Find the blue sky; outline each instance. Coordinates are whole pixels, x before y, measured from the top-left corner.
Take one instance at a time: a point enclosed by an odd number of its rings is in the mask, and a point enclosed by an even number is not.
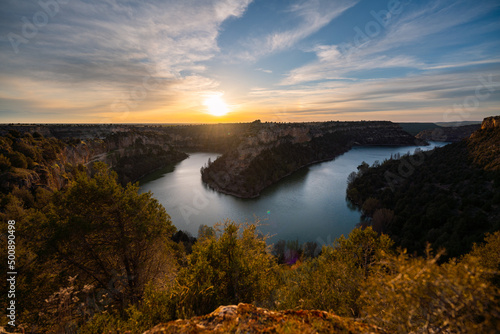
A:
[[[469,121],[500,114],[500,1],[430,1],[270,0],[155,0],[151,1],[85,0],[51,0],[31,1],[3,0],[0,9],[0,122],[33,123],[37,122],[134,123],[187,123],[265,120],[282,122],[339,120],[446,121]],[[229,114],[218,117],[208,114],[205,100],[218,95],[228,104]]]

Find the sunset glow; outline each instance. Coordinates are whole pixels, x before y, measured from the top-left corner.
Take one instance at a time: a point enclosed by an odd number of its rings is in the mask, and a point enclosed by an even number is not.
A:
[[[25,2],[6,0],[0,12],[0,123],[81,123],[185,123],[275,121],[279,122],[376,120],[435,122],[479,120],[497,112],[500,104],[500,3],[496,0],[433,1],[341,0],[212,0],[137,2],[119,2],[74,0],[69,2]]]

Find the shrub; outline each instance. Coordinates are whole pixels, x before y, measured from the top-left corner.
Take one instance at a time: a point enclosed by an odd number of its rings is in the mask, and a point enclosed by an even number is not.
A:
[[[21,168],[25,169],[28,167],[28,163],[26,158],[22,153],[18,152],[14,152],[14,153],[10,155],[10,161],[13,167]]]
[[[10,170],[11,166],[12,165],[10,160],[2,154],[0,154],[0,172],[4,172]]]
[[[439,256],[431,257],[429,251],[427,257],[410,258],[404,253],[381,262],[376,272],[370,276],[363,286],[361,299],[364,315],[375,324],[389,330],[401,333],[415,332],[438,333],[494,333],[500,324],[499,290],[485,279],[485,270],[479,266],[472,266],[465,263],[450,262],[442,265],[437,264]]]
[[[347,238],[342,236],[336,240],[334,247],[324,247],[320,256],[312,261],[308,261],[295,270],[284,270],[278,294],[277,307],[281,309],[287,309],[291,308],[328,310],[344,316],[354,316],[359,314],[359,299],[361,288],[361,283],[372,270],[372,266],[389,252],[393,242],[385,235],[380,236],[369,227],[365,229],[358,228],[352,231]]]
[[[241,302],[261,304],[267,304],[276,283],[274,272],[277,266],[274,259],[268,252],[266,244],[266,236],[259,235],[256,229],[258,224],[238,224],[227,219],[222,225],[217,224],[215,227],[216,235],[208,234],[199,237],[198,241],[193,247],[193,252],[188,258],[188,266],[180,271],[178,278],[179,285],[177,294],[179,309],[178,316],[185,317],[209,313],[219,306],[227,304],[237,304]]]

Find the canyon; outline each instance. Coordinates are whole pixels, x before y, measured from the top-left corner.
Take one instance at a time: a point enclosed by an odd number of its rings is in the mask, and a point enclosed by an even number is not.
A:
[[[183,160],[188,156],[185,152],[194,151],[207,151],[223,153],[221,157],[202,168],[202,180],[210,187],[220,192],[244,198],[257,197],[263,189],[301,168],[317,162],[331,160],[356,145],[426,145],[425,140],[417,139],[401,129],[400,125],[384,121],[292,123],[263,123],[258,120],[251,123],[200,125],[132,125],[124,124],[78,125],[58,124],[38,125],[20,124],[0,125],[0,134],[17,133],[20,137],[27,133],[60,141],[60,149],[50,163],[38,164],[34,169],[23,172],[17,169],[17,177],[8,176],[2,181],[3,187],[10,188],[14,185],[29,188],[40,185],[59,190],[68,183],[70,169],[81,164],[91,167],[94,162],[103,161],[117,172],[121,183],[134,182],[151,172]]]
[[[284,124],[272,123],[262,123],[255,121],[250,127],[244,137],[236,147],[202,168],[202,180],[212,188],[220,192],[243,198],[254,198],[259,196],[262,190],[301,168],[314,163],[331,160],[349,150],[354,146],[384,146],[427,145],[426,141],[418,139],[403,131],[399,125],[390,122],[380,121],[305,123]]]

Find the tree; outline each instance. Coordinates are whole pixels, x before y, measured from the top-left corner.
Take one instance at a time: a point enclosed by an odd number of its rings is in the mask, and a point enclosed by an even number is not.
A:
[[[361,175],[365,173],[369,168],[370,166],[364,161],[357,167],[359,175]]]
[[[366,199],[364,203],[363,202],[362,210],[364,214],[369,216],[373,215],[375,211],[381,207],[381,204],[379,200],[375,198],[371,197],[367,199]]]
[[[347,180],[347,184],[350,185],[355,181],[358,175],[355,171],[351,172],[348,176]]]
[[[11,166],[11,163],[9,159],[2,154],[0,154],[0,173],[2,173],[6,171],[10,170]]]
[[[166,211],[150,193],[139,194],[137,185],[128,184],[125,188],[118,184],[116,173],[110,171],[104,163],[94,163],[95,174],[91,179],[84,173],[79,173],[66,191],[56,193],[53,206],[49,210],[46,223],[38,227],[33,225],[33,229],[44,238],[43,252],[47,252],[68,266],[85,281],[93,284],[109,293],[111,301],[119,305],[122,310],[130,303],[135,303],[141,298],[146,283],[165,278],[174,265],[170,238],[175,230]]]
[[[381,208],[376,210],[373,215],[372,222],[372,226],[374,230],[380,233],[382,233],[386,230],[388,225],[391,224],[394,219],[394,211],[385,208]]]
[[[359,312],[359,298],[361,291],[361,282],[366,279],[377,261],[385,257],[393,243],[387,236],[380,236],[369,227],[363,230],[359,228],[352,231],[347,238],[343,236],[336,240],[334,247],[328,246],[323,247],[322,252],[317,258],[304,262],[298,269],[284,272],[278,295],[278,308],[283,309],[290,309],[294,308],[330,310],[341,316],[357,316]]]
[[[363,270],[365,277],[368,277],[370,268],[386,254],[391,253],[391,248],[394,243],[387,235],[378,235],[370,226],[365,229],[357,228],[352,231],[346,239],[343,235],[336,240],[336,245],[335,250],[337,258],[347,263],[351,263]]]
[[[199,240],[193,247],[193,252],[188,258],[188,266],[180,271],[178,278],[179,286],[179,316],[184,317],[195,314],[199,315],[209,313],[220,305],[237,304],[241,302],[263,304],[267,302],[275,284],[273,271],[276,267],[275,259],[268,253],[265,238],[257,232],[257,224],[241,225],[227,219],[223,225],[215,225],[216,234],[205,234],[199,235]]]

